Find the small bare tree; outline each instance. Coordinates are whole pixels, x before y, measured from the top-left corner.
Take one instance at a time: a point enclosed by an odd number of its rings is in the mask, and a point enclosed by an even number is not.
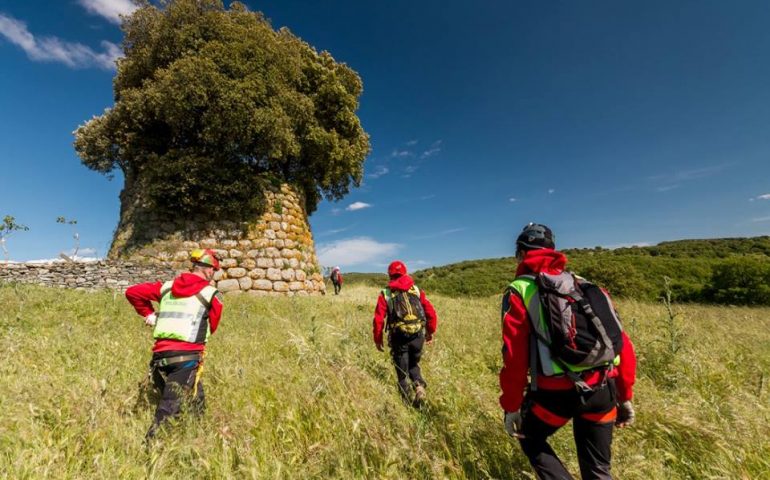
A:
[[[29,229],[27,226],[16,223],[14,216],[6,215],[0,225],[0,248],[2,248],[6,263],[9,259],[9,254],[6,242],[8,237],[9,237],[14,233],[18,231],[28,231]]]
[[[56,218],[56,223],[65,224],[72,226],[73,231],[74,247],[71,259],[75,259],[77,256],[79,249],[79,234],[77,231],[77,220],[73,219],[67,220],[64,216],[60,216]],[[71,258],[63,252],[59,255],[67,259]]]

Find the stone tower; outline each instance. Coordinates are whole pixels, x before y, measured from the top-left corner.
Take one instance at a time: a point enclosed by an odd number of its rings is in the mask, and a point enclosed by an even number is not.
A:
[[[255,295],[316,295],[325,293],[325,287],[317,259],[303,199],[296,189],[286,183],[265,189],[262,213],[252,221],[238,222],[213,220],[209,221],[176,220],[152,212],[143,207],[142,201],[127,188],[121,194],[121,218],[108,256],[143,263],[166,263],[180,270],[188,269],[190,251],[197,248],[212,248],[222,260],[222,268],[215,277],[218,289],[223,292],[243,291]]]

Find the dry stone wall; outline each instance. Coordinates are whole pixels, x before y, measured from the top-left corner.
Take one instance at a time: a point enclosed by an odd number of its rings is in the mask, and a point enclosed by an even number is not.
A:
[[[302,198],[291,186],[285,184],[265,192],[265,208],[261,217],[252,222],[237,223],[225,221],[173,223],[172,219],[155,217],[136,219],[130,218],[131,210],[127,209],[117,231],[110,254],[110,258],[118,258],[145,265],[162,264],[180,270],[189,266],[189,253],[196,248],[212,248],[221,260],[222,268],[215,277],[216,285],[221,292],[246,292],[255,296],[316,295],[325,293],[325,287],[315,252],[314,244]],[[138,238],[142,247],[132,247],[131,242]]]
[[[49,287],[70,288],[81,290],[112,289],[124,290],[130,285],[138,283],[156,281],[163,281],[173,278],[178,272],[169,266],[160,264],[148,265],[141,265],[130,262],[101,261],[99,262],[77,263],[62,262],[35,264],[15,263],[0,263],[0,282],[12,282],[41,285]]]

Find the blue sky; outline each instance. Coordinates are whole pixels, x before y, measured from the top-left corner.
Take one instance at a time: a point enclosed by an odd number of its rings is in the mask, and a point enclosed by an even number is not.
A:
[[[412,270],[466,259],[512,256],[516,233],[530,220],[551,225],[560,247],[609,246],[655,243],[671,239],[770,235],[770,10],[764,1],[558,1],[464,2],[454,1],[390,2],[273,0],[245,2],[253,9],[265,12],[275,27],[286,26],[310,43],[352,66],[363,78],[365,90],[359,114],[373,144],[363,185],[338,203],[324,202],[310,219],[323,264],[339,264],[347,271],[380,271],[392,258],[404,259]],[[104,255],[117,222],[121,178],[111,181],[81,165],[71,146],[74,128],[112,104],[111,63],[121,39],[115,16],[130,7],[127,0],[65,0],[54,2],[0,0],[0,215],[12,214],[31,230],[11,236],[6,243],[14,260],[52,257],[71,247],[71,229],[55,222],[57,215],[77,219],[83,247]]]

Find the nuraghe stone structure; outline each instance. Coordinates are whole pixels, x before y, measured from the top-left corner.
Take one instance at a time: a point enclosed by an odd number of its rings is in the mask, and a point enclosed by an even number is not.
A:
[[[205,222],[178,221],[150,212],[141,212],[139,201],[126,190],[121,194],[121,218],[109,255],[109,259],[119,259],[141,264],[164,264],[179,271],[189,267],[189,254],[195,248],[212,248],[222,260],[222,268],[215,278],[217,288],[222,292],[247,292],[254,295],[316,295],[325,293],[325,287],[315,252],[314,244],[302,197],[293,187],[284,184],[266,189],[263,212],[260,217],[248,222],[213,221]]]

